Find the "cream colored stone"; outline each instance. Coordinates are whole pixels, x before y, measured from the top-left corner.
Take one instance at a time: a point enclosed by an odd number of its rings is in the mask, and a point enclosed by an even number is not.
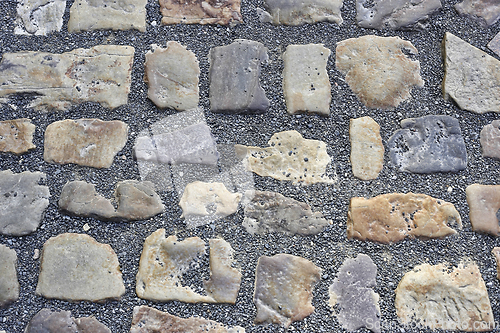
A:
[[[15,23],[14,33],[22,35],[42,35],[44,36],[56,31],[60,31],[63,24],[63,17],[66,6],[66,0],[17,0],[17,17]]]
[[[33,143],[33,135],[36,127],[32,124],[30,119],[17,119],[2,121],[0,121],[0,152],[11,152],[15,154],[21,154],[26,152],[31,149],[35,149],[36,147]]]
[[[380,134],[380,126],[370,117],[361,117],[363,118],[351,119],[349,132],[351,145],[351,150],[350,161],[352,165],[352,169],[354,176],[364,180],[376,179],[383,167],[384,157],[384,148]]]
[[[466,195],[469,208],[469,215],[473,230],[477,232],[487,233],[496,236],[500,236],[500,230],[499,221],[497,214],[500,208],[500,185],[488,185],[472,184],[466,188]]]
[[[188,2],[180,0],[160,0],[160,9],[163,16],[162,20],[162,24],[177,24],[181,23],[186,24],[222,24],[220,25],[236,24],[243,21],[240,11],[241,0],[221,0],[217,2],[202,0],[196,0]]]
[[[341,15],[341,9],[343,5],[343,0],[289,0],[285,1],[275,0],[265,0],[264,5],[267,11],[257,8],[257,12],[262,22],[270,22],[276,25],[280,24],[291,25],[301,25],[307,23],[311,24],[318,22],[333,22],[340,25],[343,21]]]
[[[497,266],[497,277],[500,281],[500,247],[495,247],[494,249],[493,247],[492,254],[494,255]]]

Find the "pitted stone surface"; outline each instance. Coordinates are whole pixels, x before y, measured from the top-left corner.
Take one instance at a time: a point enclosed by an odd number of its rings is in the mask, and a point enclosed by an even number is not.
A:
[[[330,113],[331,91],[331,87],[328,75],[326,69],[327,62],[331,52],[321,44],[308,44],[306,45],[288,45],[283,56],[284,65],[283,78],[283,88],[288,114],[294,114],[300,112],[312,112],[328,116]]]
[[[392,162],[400,171],[418,173],[455,172],[466,169],[467,165],[467,156],[466,147],[462,135],[458,120],[454,117],[442,115],[432,115],[419,118],[412,118],[406,119],[401,122],[402,129],[398,130],[392,135],[387,144],[390,151],[390,157]]]
[[[16,269],[17,263],[17,256],[16,251],[0,243],[0,309],[7,306],[16,301],[19,297],[19,292],[20,286],[17,277],[17,273]]]
[[[363,118],[351,119],[350,124],[349,132],[351,147],[350,161],[352,165],[352,169],[354,176],[363,180],[376,179],[383,167],[384,157],[384,148],[380,134],[380,127],[371,117],[361,117]]]
[[[63,24],[63,17],[66,6],[66,0],[17,0],[17,17],[15,23],[14,34],[31,35],[47,35],[53,32],[60,31]]]
[[[417,237],[422,239],[437,238],[443,238],[458,233],[448,224],[462,226],[461,218],[453,204],[422,194],[412,194],[390,193],[368,199],[357,197],[351,198],[348,214],[347,227],[347,235],[349,239],[354,238],[361,240],[369,240],[382,243],[392,243],[402,240],[407,237]]]
[[[488,44],[488,48],[493,51],[496,55],[500,57],[500,31]]]
[[[397,107],[400,103],[411,97],[410,92],[413,87],[423,87],[424,83],[420,76],[420,65],[418,60],[411,60],[403,51],[412,55],[417,55],[418,51],[410,42],[403,40],[398,37],[381,37],[369,35],[363,37],[348,39],[337,43],[336,54],[336,66],[341,73],[346,75],[345,79],[356,96],[369,108],[389,109]]]
[[[84,317],[76,319],[71,317],[71,312],[62,310],[60,311],[53,311],[47,308],[44,308],[33,317],[26,328],[25,333],[112,333],[108,328],[93,317]]]
[[[177,0],[160,0],[160,9],[163,16],[162,20],[162,24],[177,24],[181,23],[186,24],[208,24],[233,25],[243,21],[240,11],[241,0],[222,0],[218,1],[210,0],[196,0],[188,2]]]
[[[480,133],[480,141],[482,149],[482,155],[486,157],[491,157],[496,159],[500,159],[500,120],[493,120],[492,123],[484,126]]]
[[[494,249],[493,247],[492,254],[494,255],[497,266],[497,277],[500,281],[500,247],[495,247]]]
[[[487,25],[491,25],[495,23],[500,17],[500,3],[496,0],[465,0],[460,3],[456,4],[455,7],[459,14],[464,15],[468,15],[479,21],[479,22]]]
[[[270,22],[276,25],[280,24],[291,25],[299,25],[309,23],[323,22],[323,21],[336,23],[340,25],[343,21],[341,15],[341,9],[343,5],[343,0],[331,0],[327,1],[323,0],[292,0],[288,1],[272,0],[265,0],[264,5],[266,12],[258,7],[257,12],[262,22]]]
[[[472,184],[466,188],[466,194],[469,207],[469,215],[473,231],[487,233],[496,236],[500,236],[500,231],[499,220],[497,216],[500,206],[500,185],[488,185]]]
[[[15,154],[21,154],[26,152],[31,149],[35,149],[36,147],[33,143],[33,135],[36,127],[32,124],[30,119],[15,119],[3,121],[0,121],[0,152],[11,152]]]
[[[0,102],[5,102],[10,95],[18,93],[34,93],[38,95],[29,106],[36,109],[47,110],[65,110],[74,105],[85,102],[97,102],[105,107],[114,108],[127,103],[131,82],[131,74],[134,52],[134,48],[130,46],[99,45],[89,49],[77,49],[61,54],[33,51],[10,53],[4,53],[0,65]]]

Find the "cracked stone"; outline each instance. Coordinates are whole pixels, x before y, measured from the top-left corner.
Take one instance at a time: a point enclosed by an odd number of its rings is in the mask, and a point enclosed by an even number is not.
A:
[[[204,24],[234,25],[243,21],[240,11],[241,0],[222,0],[218,1],[208,0],[198,0],[187,2],[176,0],[159,0],[162,17],[162,24]]]
[[[84,317],[76,319],[71,316],[71,312],[62,310],[58,311],[53,311],[47,308],[44,308],[33,317],[26,328],[25,333],[112,333],[108,328],[93,317]]]
[[[292,0],[288,1],[274,0],[265,0],[264,3],[265,11],[260,8],[256,8],[261,22],[270,22],[276,25],[282,24],[287,25],[301,25],[306,23],[327,22],[332,22],[340,25],[343,21],[341,15],[341,9],[343,5],[343,0],[333,0],[329,1],[319,0]]]
[[[0,121],[0,152],[11,152],[18,155],[26,152],[31,149],[35,149],[36,147],[33,143],[33,136],[36,127],[32,124],[30,119],[23,118],[21,119],[15,119],[3,121]]]
[[[492,51],[498,56],[500,57],[500,31],[488,44],[488,48]]]
[[[52,32],[61,31],[63,23],[63,17],[66,6],[66,0],[17,0],[17,16],[15,23],[14,33],[24,35],[47,35]]]
[[[491,124],[488,124],[484,126],[480,133],[480,141],[482,149],[482,155],[485,157],[491,157],[496,159],[500,159],[500,120],[493,120]]]
[[[484,25],[491,25],[498,21],[500,17],[500,3],[496,0],[465,0],[455,5],[455,8],[460,15],[466,15],[470,16],[474,19]]]
[[[499,220],[497,215],[500,208],[500,185],[488,185],[472,184],[466,188],[466,196],[469,207],[469,215],[473,231],[490,234],[494,236],[500,236],[500,231]]]
[[[380,126],[370,117],[367,116],[355,119],[350,119],[350,124],[349,133],[351,146],[350,161],[352,165],[352,169],[354,176],[363,180],[367,180],[376,179],[383,167],[384,159],[384,148],[380,134]]]
[[[14,302],[18,300],[19,296],[19,290],[20,288],[17,276],[17,272],[16,268],[17,264],[17,255],[15,250],[11,249],[4,245],[0,243],[0,309],[9,305]]]

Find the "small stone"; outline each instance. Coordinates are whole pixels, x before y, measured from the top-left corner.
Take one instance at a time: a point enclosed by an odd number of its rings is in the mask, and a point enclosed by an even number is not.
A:
[[[162,20],[162,24],[203,24],[201,25],[208,24],[233,25],[243,21],[240,11],[241,0],[221,0],[217,2],[211,2],[203,0],[198,0],[190,2],[186,2],[177,0],[160,0],[160,9],[163,16]]]
[[[458,120],[454,117],[442,115],[431,115],[418,118],[412,118],[406,119],[401,122],[402,129],[398,130],[392,135],[387,144],[390,151],[390,157],[393,164],[402,172],[425,173],[448,172],[456,172],[467,169],[467,154],[465,145]]]
[[[500,236],[500,231],[499,220],[497,215],[500,208],[500,185],[484,185],[474,184],[466,187],[466,195],[469,208],[469,215],[473,231],[490,234],[494,236]]]
[[[62,310],[55,312],[45,307],[34,316],[26,328],[25,333],[111,333],[111,331],[104,325],[92,317],[85,317],[76,319],[71,317],[71,312]]]
[[[14,33],[24,35],[48,35],[49,33],[61,30],[63,23],[63,17],[66,6],[66,0],[17,0],[17,17],[15,23]]]
[[[35,260],[39,259],[39,255],[40,253],[38,249],[36,249],[34,250],[33,259]]]
[[[500,31],[488,44],[488,48],[493,51],[496,55],[500,57]]]
[[[500,159],[500,120],[493,120],[492,123],[484,126],[480,133],[480,141],[482,149],[482,155],[485,157],[491,157],[496,159]]]
[[[30,119],[22,119],[16,119],[4,121],[0,121],[0,152],[11,152],[18,155],[27,152],[28,150],[36,148],[32,141],[36,126],[32,124]]]
[[[5,307],[18,300],[19,296],[19,291],[20,287],[18,282],[16,269],[17,263],[17,255],[15,251],[11,249],[4,245],[0,244],[0,308]]]
[[[83,227],[83,230],[86,232],[90,230],[91,228],[88,223],[85,223]]]
[[[84,301],[101,302],[109,299],[118,300],[126,292],[119,266],[118,258],[113,250],[109,245],[100,243],[88,235],[83,234],[65,233],[51,238],[45,242],[42,253],[40,274],[36,290],[36,294],[49,298],[73,301]]]
[[[402,51],[414,56],[418,54],[417,49],[409,42],[397,37],[381,37],[368,35],[358,38],[348,39],[337,43],[336,54],[336,67],[342,74],[347,75],[345,79],[351,89],[361,101],[365,105],[370,108],[391,109],[396,107],[402,102],[411,97],[410,92],[413,87],[423,87],[424,83],[420,76],[420,65],[418,60],[413,60]]]
[[[209,58],[210,60],[210,89],[209,94],[211,110],[213,112],[240,114],[257,114],[264,113],[269,107],[269,102],[259,82],[259,78],[261,70],[261,64],[268,61],[267,49],[262,43],[254,41],[242,39],[237,39],[230,45],[215,47],[210,50]]]
[[[325,22],[333,22],[340,25],[343,21],[341,15],[341,9],[343,5],[343,0],[333,0],[329,1],[313,0],[292,0],[284,2],[279,0],[265,0],[264,6],[267,11],[257,8],[257,13],[262,22],[270,22],[276,25],[280,24],[291,25],[299,25],[307,23]]]
[[[349,137],[350,135],[351,148],[350,161],[352,165],[352,169],[354,176],[363,180],[367,180],[376,179],[383,167],[384,159],[384,148],[380,134],[380,126],[369,116],[350,120]]]
[[[354,238],[361,240],[369,240],[382,243],[392,243],[402,240],[407,237],[417,237],[422,239],[443,238],[458,233],[447,224],[456,224],[461,229],[462,225],[460,216],[453,204],[422,194],[412,194],[390,193],[368,199],[357,197],[351,198],[348,214],[347,225],[347,235],[349,239]]]
[[[309,44],[305,45],[288,45],[283,56],[284,65],[283,78],[283,88],[288,114],[295,114],[299,112],[312,112],[327,116],[330,114],[331,91],[331,87],[328,75],[326,69],[327,62],[331,52],[321,44]]]
[[[49,163],[67,164],[70,163],[98,168],[109,168],[113,163],[115,155],[124,147],[127,140],[128,130],[128,125],[123,122],[117,120],[113,121],[102,121],[98,119],[77,119],[79,120],[66,119],[66,120],[54,122],[47,126],[45,133],[44,154],[44,160]]]
[[[468,15],[475,19],[483,24],[490,25],[494,24],[500,17],[500,3],[496,0],[465,0],[455,5],[455,9],[457,10],[460,15]]]

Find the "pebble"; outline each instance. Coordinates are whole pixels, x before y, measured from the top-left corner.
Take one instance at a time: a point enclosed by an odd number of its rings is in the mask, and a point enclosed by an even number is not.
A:
[[[20,288],[17,276],[16,266],[17,268],[17,256],[16,251],[0,243],[0,309],[8,306],[14,302],[18,300]]]

